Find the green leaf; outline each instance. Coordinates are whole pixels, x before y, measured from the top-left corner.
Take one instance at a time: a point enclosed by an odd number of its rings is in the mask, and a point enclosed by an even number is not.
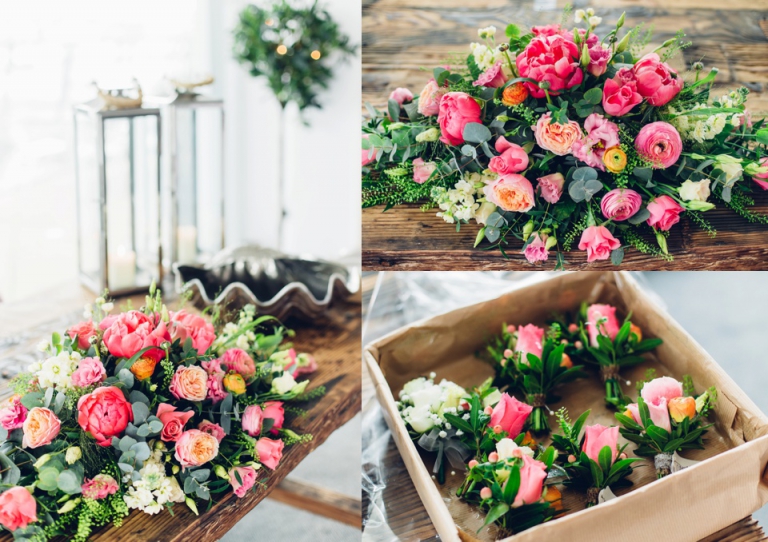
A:
[[[610,447],[606,444],[600,451],[598,455],[598,460],[601,470],[605,473],[609,473],[611,468],[612,460],[612,453]]]
[[[465,142],[481,144],[480,143],[491,140],[492,135],[491,131],[485,126],[479,123],[467,123],[464,127],[462,135]]]
[[[653,172],[652,168],[647,167],[637,168],[637,167],[633,169],[633,175],[646,182],[652,179]]]
[[[121,369],[117,375],[120,382],[128,389],[132,388],[135,382],[134,375],[127,369]]]
[[[82,480],[80,480],[76,473],[71,470],[62,471],[58,477],[57,485],[60,490],[70,495],[81,493]]]
[[[12,460],[9,457],[0,451],[0,467],[2,467],[2,483],[11,486],[17,484],[21,476],[20,470]]]
[[[205,482],[209,478],[211,470],[206,468],[200,468],[202,469],[197,469],[190,472],[190,476],[199,482]]]
[[[582,428],[588,417],[591,411],[592,410],[587,410],[574,422],[571,431],[571,439],[578,443],[580,433]]]
[[[592,475],[593,477],[595,487],[602,487],[603,479],[603,474],[600,466],[594,461],[587,456],[582,451],[582,461],[585,456],[589,464]]]
[[[610,255],[612,264],[618,267],[622,263],[624,256],[624,252],[623,248],[619,247],[619,248],[612,250]]]
[[[647,405],[641,396],[639,397],[637,402],[638,406],[639,413],[641,418],[641,423],[643,427],[649,427],[651,424],[650,414]]]
[[[510,510],[510,506],[504,502],[500,502],[491,508],[487,515],[484,523],[482,527],[477,531],[478,533],[485,527],[491,524],[499,519],[503,516]]]
[[[602,89],[598,87],[594,87],[584,93],[584,99],[589,103],[593,105],[601,104],[602,98]]]
[[[146,420],[149,415],[149,408],[146,403],[141,402],[137,402],[132,404],[132,408],[134,419],[134,423],[138,425],[143,424]]]
[[[759,144],[768,146],[768,128],[763,128],[756,131],[756,140]]]
[[[519,27],[514,24],[508,24],[505,30],[505,33],[508,38],[513,39],[519,37],[521,32]]]
[[[470,434],[474,433],[473,429],[469,423],[465,420],[458,416],[448,413],[444,414],[446,420],[455,428]]]
[[[676,438],[668,442],[664,448],[664,452],[671,453],[677,450],[681,446],[685,443],[685,439],[681,438]]]
[[[54,403],[53,410],[55,414],[59,414],[65,403],[66,399],[66,395],[63,391],[59,391],[56,396]]]
[[[585,166],[576,168],[573,173],[573,180],[577,181],[581,181],[596,180],[598,177],[597,170],[591,167]]]
[[[665,449],[664,448],[670,437],[669,432],[662,428],[654,425],[646,426],[646,432],[661,449]]]
[[[36,407],[42,407],[43,403],[44,394],[41,392],[31,392],[26,394],[21,398],[21,402],[26,408],[30,410]]]
[[[515,498],[520,486],[521,480],[520,470],[518,466],[513,466],[510,472],[508,480],[503,492],[504,501],[511,505]]]
[[[44,491],[55,491],[58,487],[58,482],[59,472],[56,468],[50,467],[44,467],[39,473],[37,487]]]
[[[388,113],[393,122],[397,122],[399,118],[400,112],[400,105],[397,101],[393,99],[388,99]]]

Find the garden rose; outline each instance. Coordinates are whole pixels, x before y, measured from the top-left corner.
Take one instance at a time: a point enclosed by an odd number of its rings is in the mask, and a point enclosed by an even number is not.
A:
[[[533,240],[529,243],[528,243],[523,252],[526,258],[529,263],[535,263],[539,261],[546,261],[548,258],[548,251],[546,247],[546,243],[547,235],[541,236],[538,232],[534,232],[532,235]]]
[[[611,251],[621,246],[620,241],[615,238],[605,226],[589,226],[582,234],[578,247],[581,250],[587,250],[587,262],[609,259]]]
[[[642,197],[635,190],[618,188],[610,191],[601,199],[601,210],[604,217],[616,221],[622,221],[626,220],[635,214],[639,210],[642,203]]]
[[[116,493],[119,488],[117,481],[112,476],[105,474],[98,474],[92,479],[85,479],[81,489],[83,497],[96,500],[100,500]]]
[[[680,220],[680,215],[685,209],[672,198],[666,195],[662,195],[657,197],[647,204],[647,208],[651,215],[647,222],[649,226],[665,231],[667,231]]]
[[[598,114],[592,113],[586,119],[584,123],[584,128],[587,133],[586,137],[581,138],[574,141],[571,150],[574,157],[592,167],[605,172],[605,166],[603,162],[603,155],[606,149],[620,145],[617,125]]]
[[[50,409],[39,407],[35,407],[30,410],[22,426],[23,433],[22,446],[26,448],[35,448],[50,444],[59,433],[61,424],[59,419]]]
[[[682,183],[678,190],[681,198],[686,201],[697,201],[706,202],[710,194],[710,179],[705,179],[698,181],[693,181],[689,179]]]
[[[413,181],[419,184],[422,184],[430,178],[437,167],[436,162],[426,162],[420,157],[413,160]]]
[[[402,105],[405,103],[413,101],[413,94],[410,90],[406,88],[398,87],[391,92],[389,96],[389,100],[393,100]]]
[[[435,80],[431,79],[423,89],[420,94],[418,105],[418,112],[424,116],[433,116],[438,115],[440,103],[443,96],[447,91],[447,88],[438,86]]]
[[[88,320],[74,325],[67,330],[68,335],[73,341],[77,336],[77,346],[82,350],[88,350],[90,347],[90,338],[96,335],[96,329],[92,320]]]
[[[9,432],[15,429],[21,428],[27,416],[28,410],[21,402],[21,396],[16,394],[10,397],[5,405],[0,411],[0,425]]]
[[[544,481],[547,475],[545,464],[532,458],[527,455],[522,455],[523,464],[520,468],[520,485],[517,493],[512,505],[514,507],[534,503],[540,500],[542,494]]]
[[[768,172],[764,173],[759,173],[752,175],[753,181],[764,190],[768,190]],[[768,157],[765,157],[760,160],[759,165],[761,167],[768,167]]]
[[[361,167],[364,167],[371,163],[376,161],[376,151],[369,148],[368,149],[362,148],[361,151],[362,152],[361,157]],[[361,139],[368,140],[369,138],[369,134],[363,134]]]
[[[171,381],[169,389],[176,399],[185,399],[191,401],[202,401],[206,399],[208,391],[208,375],[202,367],[198,366],[188,366],[180,365],[176,370]]]
[[[240,374],[249,382],[256,374],[256,367],[252,358],[243,350],[235,348],[226,351],[220,358],[220,364],[225,367],[228,371],[234,371]]]
[[[239,498],[245,497],[246,492],[252,488],[255,482],[257,474],[255,468],[248,466],[237,466],[229,470],[228,474],[230,483],[236,496]]]
[[[529,160],[528,155],[521,146],[507,141],[503,136],[499,136],[495,143],[495,150],[501,154],[492,158],[489,163],[489,169],[497,174],[502,175],[521,172],[528,167]]]
[[[648,408],[651,421],[653,424],[668,431],[671,431],[671,423],[669,417],[669,413],[667,409],[667,402],[666,398],[659,398],[656,404],[647,403]],[[637,403],[628,404],[625,414],[632,418],[637,423],[642,426],[643,426]]]
[[[513,173],[507,175],[501,176],[496,180],[485,186],[483,190],[486,200],[507,211],[526,212],[533,208],[535,203],[533,187],[527,179],[521,175]]]
[[[140,381],[150,378],[153,374],[158,361],[150,357],[143,356],[136,360],[130,368],[131,373]]]
[[[678,132],[671,124],[662,121],[658,121],[646,125],[640,130],[635,140],[635,148],[639,155],[651,162],[655,168],[665,169],[673,165],[678,159],[682,151],[682,141]]]
[[[574,121],[570,121],[566,124],[551,122],[551,113],[548,112],[539,119],[533,129],[537,144],[542,148],[560,156],[570,153],[574,143],[582,138],[582,132],[578,123]]]
[[[502,430],[508,433],[509,438],[514,439],[520,434],[525,423],[533,408],[529,405],[520,401],[506,393],[502,393],[500,401],[493,407],[489,427],[500,426]]]
[[[262,412],[263,418],[269,418],[273,420],[273,424],[271,430],[273,433],[277,433],[277,429],[282,428],[284,423],[284,412],[283,403],[278,401],[272,401],[264,403]]]
[[[557,203],[562,195],[565,179],[561,173],[553,173],[537,179],[538,183],[537,187],[542,198],[546,201],[551,204]]]
[[[263,415],[263,411],[259,405],[250,405],[245,408],[242,417],[242,429],[251,436],[257,436],[260,434],[261,430]]]
[[[182,468],[200,466],[212,460],[218,455],[219,443],[215,437],[208,433],[195,429],[190,429],[182,434],[176,442],[175,449],[175,457]]]
[[[215,437],[219,443],[223,440],[226,434],[221,426],[208,420],[202,420],[198,426],[198,429]]]
[[[607,79],[603,87],[602,106],[606,113],[612,116],[622,116],[627,114],[637,105],[642,102],[642,97],[637,91],[637,82],[633,71],[626,68],[620,68],[612,79]]]
[[[78,402],[78,423],[82,430],[91,434],[99,445],[107,447],[111,445],[111,438],[123,432],[129,423],[133,421],[133,414],[131,404],[126,400],[122,391],[115,386],[99,387],[92,392],[81,397]]]
[[[661,62],[659,55],[655,53],[648,53],[634,65],[633,69],[637,82],[637,92],[644,97],[649,104],[658,107],[665,105],[675,97],[683,88],[683,82],[674,69],[664,62]]]
[[[464,143],[463,132],[465,126],[469,123],[481,123],[481,109],[477,102],[470,95],[460,92],[450,92],[445,94],[440,102],[439,108],[438,121],[441,131],[440,141],[448,145],[459,145]]]
[[[612,340],[615,338],[620,328],[620,325],[616,316],[616,308],[610,305],[604,304],[591,304],[587,310],[587,321],[586,325],[590,340],[590,345],[594,347],[598,347],[597,336],[602,334]]]
[[[515,347],[515,352],[521,352],[521,359],[523,363],[527,363],[527,354],[530,353],[538,357],[541,357],[543,349],[542,343],[544,334],[544,329],[531,324],[519,327],[517,331],[517,341]]]
[[[193,348],[202,356],[206,352],[216,338],[213,325],[204,318],[200,316],[182,310],[170,313],[170,336],[173,341],[179,339],[182,346],[189,337],[192,341]]]
[[[121,358],[130,358],[142,349],[152,346],[159,346],[166,342],[170,342],[170,335],[167,330],[165,322],[161,321],[156,324],[157,317],[152,318],[136,310],[126,312],[114,317],[106,318],[101,322],[100,327],[104,330],[103,339],[104,343],[111,354]],[[143,355],[159,361],[166,355],[160,347],[146,351]]]
[[[19,528],[26,528],[28,524],[37,521],[37,505],[35,499],[26,488],[19,486],[15,486],[3,492],[0,496],[0,525],[12,532]]]
[[[161,440],[167,442],[176,442],[184,430],[184,426],[194,415],[193,411],[180,412],[172,405],[164,403],[159,403],[157,411],[157,416],[163,424],[163,428],[160,435]]]
[[[583,73],[579,65],[580,55],[579,49],[573,41],[559,34],[535,37],[516,58],[516,63],[520,77],[532,78],[538,82],[546,81],[550,86],[548,91],[550,95],[558,95],[559,91],[573,87],[581,83],[583,79]],[[545,98],[545,92],[535,84],[527,82],[525,84],[531,94],[537,98]]]
[[[259,456],[259,462],[268,468],[274,470],[281,459],[284,446],[283,440],[275,440],[263,437],[256,442],[256,449]]]
[[[599,452],[607,445],[611,451],[611,464],[615,461],[618,454],[618,445],[619,427],[606,427],[599,424],[588,426],[585,427],[585,435],[582,449],[588,457],[599,464]]]
[[[488,88],[498,88],[506,84],[507,78],[503,73],[501,60],[498,60],[482,74],[478,78],[473,84],[473,86],[482,86]]]
[[[100,359],[88,357],[79,361],[77,369],[72,373],[71,378],[73,386],[80,387],[86,387],[106,380],[106,371]]]

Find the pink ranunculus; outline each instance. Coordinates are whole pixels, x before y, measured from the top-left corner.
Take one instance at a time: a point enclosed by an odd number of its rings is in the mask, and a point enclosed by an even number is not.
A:
[[[768,190],[768,172],[764,173],[759,173],[752,176],[753,181],[764,190]],[[759,164],[762,168],[768,166],[768,157],[765,157],[760,160]]]
[[[651,162],[655,168],[665,169],[673,165],[678,160],[683,148],[682,141],[678,132],[671,124],[661,121],[657,121],[644,126],[639,132],[635,140],[635,148],[639,155]]]
[[[0,425],[8,431],[10,431],[21,428],[28,414],[28,410],[21,402],[21,395],[15,394],[9,399],[4,407],[0,411]]]
[[[683,82],[674,69],[660,59],[659,55],[655,53],[648,53],[634,65],[633,70],[637,80],[637,90],[647,101],[651,105],[658,107],[665,105],[675,97],[683,88]]]
[[[473,86],[482,86],[488,88],[498,88],[506,84],[507,78],[503,73],[501,60],[498,60],[482,74],[478,78],[473,84]]]
[[[590,262],[597,260],[604,260],[609,258],[611,251],[621,246],[620,241],[614,237],[608,229],[604,226],[589,226],[583,231],[578,247],[581,250],[586,250],[588,258],[587,261]]]
[[[189,337],[192,341],[192,345],[201,357],[208,349],[216,337],[213,325],[204,318],[200,316],[182,310],[170,313],[170,334],[173,341],[179,339],[182,346]]]
[[[206,432],[196,429],[190,429],[182,434],[176,442],[175,449],[175,458],[183,468],[200,466],[211,461],[218,455],[219,447],[219,442],[214,436]]]
[[[532,264],[541,261],[546,261],[548,258],[548,251],[545,244],[547,236],[542,237],[538,232],[531,233],[532,241],[527,244],[523,252],[528,262]]]
[[[489,163],[489,169],[494,172],[500,175],[504,175],[512,173],[518,173],[524,170],[528,167],[529,161],[528,155],[522,147],[514,143],[509,142],[502,135],[496,139],[495,150],[501,154],[492,158]]]
[[[100,328],[104,330],[103,339],[104,343],[111,354],[120,358],[129,358],[144,348],[161,345],[166,342],[170,342],[170,337],[165,322],[161,321],[158,314],[151,318],[142,312],[134,310],[120,314],[113,318],[104,319],[100,324]],[[147,351],[142,355],[157,362],[166,356],[161,348],[155,348]]]
[[[406,88],[398,87],[391,92],[389,96],[389,100],[393,100],[402,105],[409,102],[413,101],[413,94],[410,90]]]
[[[463,132],[466,125],[470,123],[481,123],[482,110],[474,98],[467,94],[462,92],[449,92],[442,97],[439,108],[438,121],[441,131],[440,141],[448,145],[459,145],[464,143]]]
[[[51,409],[36,407],[30,410],[22,426],[23,435],[22,440],[22,446],[26,448],[37,448],[51,443],[60,432],[61,422]]]
[[[626,68],[621,68],[612,79],[606,80],[603,88],[602,105],[606,113],[612,116],[623,116],[630,112],[634,107],[642,102],[643,98],[637,91],[637,82],[633,71]]]
[[[202,420],[198,426],[198,429],[215,437],[220,444],[226,435],[225,431],[219,424],[212,422],[208,420]]]
[[[77,337],[77,346],[82,350],[88,350],[90,347],[90,338],[96,335],[96,329],[92,320],[81,322],[70,327],[67,331],[68,336],[73,340]]]
[[[106,498],[107,496],[115,494],[119,488],[117,481],[111,476],[107,474],[98,474],[92,479],[85,479],[81,489],[83,497],[88,499],[99,500]]]
[[[601,199],[601,211],[605,218],[617,221],[622,221],[626,220],[638,212],[642,203],[642,198],[640,194],[633,190],[624,188],[618,188],[610,191]]]
[[[594,168],[605,171],[605,166],[602,159],[606,149],[620,145],[618,126],[601,115],[596,113],[591,113],[585,120],[584,125],[587,135],[584,137],[575,141],[572,146],[572,154],[579,160]]]
[[[599,452],[607,445],[611,451],[611,464],[615,461],[618,454],[618,445],[619,427],[606,427],[599,424],[588,426],[585,427],[585,435],[582,449],[590,459],[599,463]]]
[[[253,379],[256,373],[256,368],[255,363],[251,357],[243,350],[236,348],[227,350],[221,357],[220,360],[221,365],[226,367],[227,371],[234,371],[240,374],[247,382]]]
[[[176,399],[184,399],[190,401],[202,401],[206,399],[208,394],[208,374],[201,366],[191,366],[179,365],[172,378],[169,390]]]
[[[644,384],[640,396],[648,403],[657,402],[661,397],[668,401],[683,396],[683,388],[682,383],[671,377],[664,376],[654,379]]]
[[[112,437],[120,435],[126,428],[129,422],[133,422],[133,414],[131,404],[126,400],[122,391],[113,385],[98,388],[89,394],[81,396],[77,404],[78,414],[77,421],[82,430],[92,435],[100,446],[110,447]]]
[[[273,424],[271,429],[272,433],[277,434],[277,430],[283,427],[284,421],[284,412],[283,403],[278,401],[272,401],[264,403],[262,414],[263,418],[269,418],[273,420]]]
[[[526,178],[518,174],[513,173],[507,175],[501,176],[495,181],[487,185],[483,188],[483,192],[487,200],[506,211],[521,212],[526,212],[533,208],[535,204],[533,185]]]
[[[550,95],[557,95],[560,91],[574,87],[582,82],[584,75],[579,65],[580,55],[579,48],[572,40],[558,34],[547,36],[535,37],[516,58],[516,63],[520,77],[531,78],[538,82],[547,81],[550,86],[548,90]],[[533,96],[540,99],[545,97],[545,93],[537,84],[526,82],[524,84]]]
[[[274,470],[281,459],[284,446],[283,440],[275,440],[263,437],[256,442],[256,449],[259,456],[259,462],[268,468]]]
[[[529,405],[520,401],[506,393],[503,393],[499,401],[493,408],[489,425],[490,427],[499,426],[513,439],[517,437],[521,432],[533,408]]]
[[[647,222],[649,226],[665,231],[667,231],[680,220],[680,214],[685,210],[674,199],[667,195],[663,195],[657,197],[647,204],[647,208],[651,215]]]
[[[541,177],[537,179],[538,183],[537,187],[542,198],[550,204],[554,204],[558,202],[562,195],[565,180],[562,174],[558,172]]]
[[[258,436],[261,432],[263,417],[263,409],[258,405],[249,405],[244,410],[241,421],[242,429],[251,436]]]
[[[184,426],[194,415],[193,411],[180,412],[176,411],[176,407],[165,403],[159,403],[156,415],[164,425],[160,435],[161,440],[165,442],[176,442],[184,430]]]
[[[431,79],[420,93],[418,105],[418,112],[425,117],[438,115],[440,103],[444,95],[449,90],[445,87],[438,86],[435,80]]]
[[[590,61],[587,70],[590,74],[596,77],[603,75],[606,71],[608,62],[612,55],[611,50],[599,43],[594,46],[590,46],[588,50],[590,57]],[[589,37],[596,36],[593,33]]]
[[[542,148],[560,156],[566,155],[570,153],[575,142],[581,139],[583,136],[580,125],[575,121],[570,121],[566,124],[551,122],[551,113],[547,112],[546,114],[542,115],[533,128],[534,133],[537,144]]]
[[[521,359],[523,363],[527,363],[527,354],[530,353],[540,358],[543,350],[543,343],[544,329],[529,323],[527,326],[519,326],[517,332],[517,340],[515,348],[515,352],[521,352]]]
[[[426,162],[420,157],[413,160],[413,181],[419,184],[422,184],[428,180],[437,168],[437,164],[434,162]]]
[[[237,466],[230,469],[228,473],[229,477],[229,481],[233,489],[234,494],[239,498],[244,497],[247,491],[251,489],[255,483],[257,474],[255,468],[248,466]]]
[[[512,506],[517,507],[526,504],[531,504],[537,502],[541,499],[544,481],[547,476],[546,465],[542,462],[534,459],[527,455],[522,455],[523,464],[520,468],[520,485]]]
[[[603,335],[613,340],[620,329],[620,325],[616,316],[616,308],[610,305],[604,304],[591,304],[587,310],[587,321],[586,325],[590,340],[591,347],[598,347],[597,335]]]
[[[19,528],[26,528],[28,524],[37,521],[37,505],[35,499],[25,487],[15,486],[3,492],[0,496],[0,524],[6,529],[12,532]]]
[[[376,149],[367,148],[369,149],[362,148],[361,151],[361,167],[365,167],[371,163],[376,161]],[[369,138],[369,134],[363,134],[361,139],[368,140]]]
[[[103,364],[100,359],[88,357],[79,361],[78,368],[71,374],[71,382],[76,387],[86,387],[106,380],[106,371]]]

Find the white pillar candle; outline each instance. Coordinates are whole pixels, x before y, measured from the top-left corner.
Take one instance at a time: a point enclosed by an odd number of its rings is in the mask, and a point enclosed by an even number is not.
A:
[[[197,230],[195,226],[187,225],[178,227],[177,235],[178,257],[178,263],[187,263],[194,262],[197,257]]]
[[[121,246],[118,250],[109,254],[108,259],[108,288],[112,291],[135,287],[136,285],[136,253]]]

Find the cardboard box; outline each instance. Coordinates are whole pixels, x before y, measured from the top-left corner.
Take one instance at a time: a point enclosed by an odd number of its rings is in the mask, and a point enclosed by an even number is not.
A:
[[[432,455],[419,449],[410,438],[395,406],[395,397],[405,382],[430,372],[464,386],[477,385],[493,373],[491,366],[474,355],[503,324],[544,323],[552,313],[576,310],[582,301],[608,303],[616,306],[621,319],[631,310],[633,322],[640,326],[645,337],[661,337],[665,343],[647,356],[649,361],[622,373],[625,393],[636,397],[635,384],[650,366],[657,369],[657,376],[669,375],[679,379],[687,373],[692,376],[698,392],[714,384],[720,393],[712,419],[715,425],[706,436],[706,450],[685,452],[684,456],[702,462],[658,481],[650,460],[632,474],[633,487],[616,491],[619,498],[585,510],[583,493],[567,488],[562,494],[568,514],[505,539],[517,542],[560,540],[572,542],[601,540],[686,542],[695,541],[744,518],[768,502],[768,479],[765,471],[768,460],[768,419],[692,337],[645,293],[627,272],[568,272],[487,301],[406,326],[367,346],[364,353],[387,423],[420,496],[442,540],[496,540],[496,526],[477,533],[485,517],[478,508],[462,502],[454,495],[465,473],[450,474],[442,487],[432,477]],[[593,411],[587,423],[618,424],[603,403],[604,386],[596,376],[578,381],[562,389],[562,402],[549,406],[554,410],[566,405],[573,420],[588,407]],[[717,318],[715,299],[711,314],[703,314],[701,318]],[[549,417],[554,431],[557,426],[553,416]],[[631,456],[634,443],[627,448]]]

